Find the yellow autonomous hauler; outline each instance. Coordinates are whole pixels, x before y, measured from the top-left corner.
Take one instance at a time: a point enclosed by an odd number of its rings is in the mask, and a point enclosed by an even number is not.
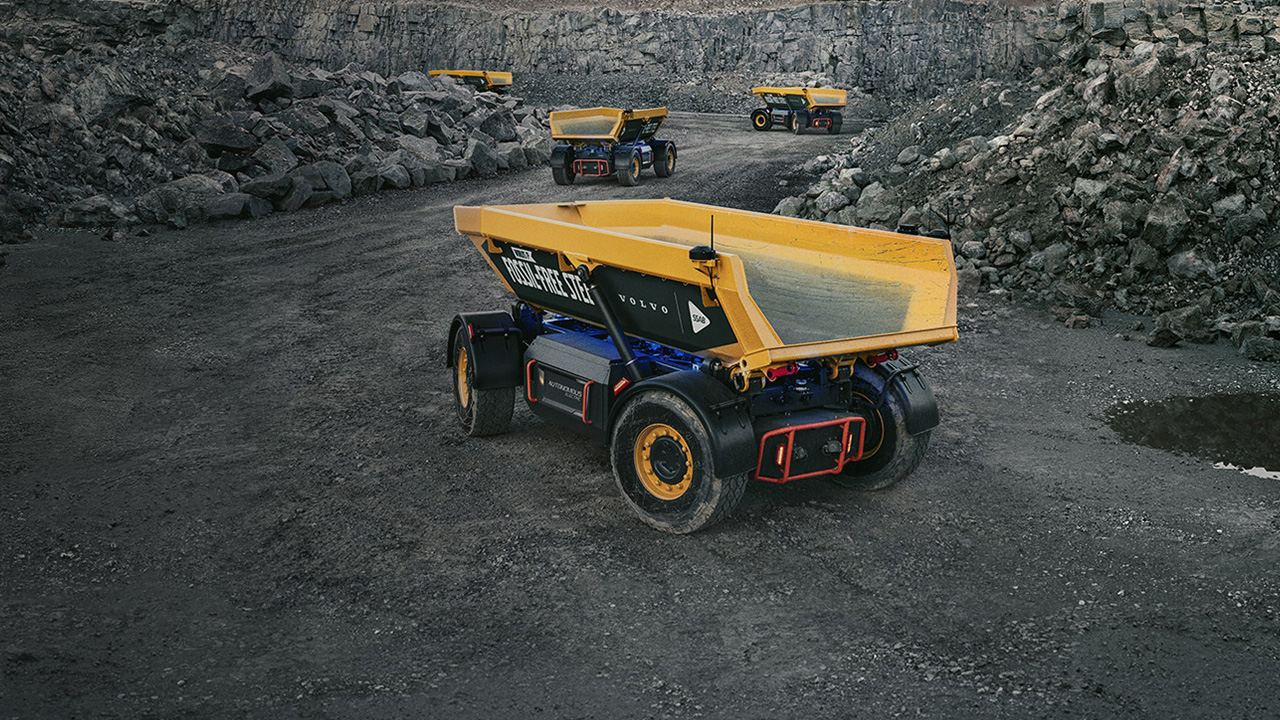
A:
[[[667,532],[688,533],[728,516],[751,479],[777,483],[821,476],[861,490],[885,488],[910,474],[921,460],[939,416],[932,393],[914,365],[898,356],[899,347],[946,343],[956,339],[956,273],[949,240],[835,225],[665,199],[455,207],[455,228],[470,239],[518,302],[507,311],[469,312],[454,317],[446,346],[460,422],[469,435],[487,435],[506,431],[517,387],[534,413],[606,442],[617,484],[630,507],[647,523]]]
[[[554,182],[560,185],[572,184],[576,177],[604,177],[615,176],[622,186],[638,185],[641,170],[652,167],[657,177],[667,177],[674,173],[678,149],[673,141],[655,139],[654,136],[668,115],[665,107],[637,110],[597,107],[586,109],[550,112],[551,137],[559,143],[552,150],[551,164]]]
[[[492,91],[499,92],[507,89],[512,85],[513,79],[512,73],[503,71],[459,70],[430,70],[429,75],[434,76],[444,75],[456,78],[483,91]]]
[[[847,92],[841,89],[800,87],[781,87],[761,86],[752,89],[752,93],[763,101],[767,107],[754,110],[750,116],[753,128],[759,131],[769,130],[775,125],[780,125],[798,134],[807,128],[824,129],[831,134],[839,134],[842,123],[842,116],[838,109],[847,106]]]

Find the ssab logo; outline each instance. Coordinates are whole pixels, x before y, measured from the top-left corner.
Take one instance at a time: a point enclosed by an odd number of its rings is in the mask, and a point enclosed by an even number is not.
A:
[[[711,324],[710,319],[690,300],[688,304],[690,313],[690,317],[694,333],[700,332]]]

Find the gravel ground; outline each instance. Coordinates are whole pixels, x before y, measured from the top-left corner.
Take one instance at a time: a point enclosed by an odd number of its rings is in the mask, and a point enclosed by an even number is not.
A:
[[[858,495],[816,478],[781,487],[754,485],[738,513],[708,532],[678,538],[654,532],[629,513],[615,490],[605,449],[517,412],[511,433],[489,439],[467,439],[454,424],[442,341],[454,312],[502,307],[508,300],[474,248],[451,228],[453,204],[664,196],[767,211],[788,191],[777,180],[834,140],[748,131],[745,119],[679,115],[669,124],[683,151],[677,176],[623,190],[611,181],[556,188],[545,169],[367,198],[318,210],[105,243],[88,234],[53,233],[12,249],[0,281],[0,523],[0,717],[490,718],[1049,717],[1268,717],[1280,714],[1280,629],[1275,574],[1280,502],[1276,481],[1215,468],[1207,461],[1121,442],[1103,421],[1114,402],[1226,391],[1280,392],[1277,366],[1248,364],[1221,344],[1162,350],[1124,339],[1135,319],[1106,315],[1101,326],[1076,331],[994,295],[961,298],[961,342],[913,353],[938,395],[944,420],[919,471],[890,491]]]

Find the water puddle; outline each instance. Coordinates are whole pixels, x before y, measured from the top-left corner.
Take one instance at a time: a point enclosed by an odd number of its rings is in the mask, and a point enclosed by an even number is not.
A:
[[[1198,397],[1174,397],[1154,402],[1145,401],[1125,402],[1112,407],[1107,414],[1107,422],[1125,442],[1198,456],[1215,463],[1215,467],[1240,470],[1253,476],[1280,479],[1280,394],[1221,394]]]

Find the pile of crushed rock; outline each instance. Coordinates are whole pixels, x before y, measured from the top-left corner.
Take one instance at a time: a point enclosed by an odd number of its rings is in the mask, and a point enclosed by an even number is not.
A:
[[[153,37],[128,45],[89,44],[53,54],[29,43],[0,59],[0,106],[12,109],[0,121],[0,241],[21,242],[36,224],[125,227],[141,223],[162,223],[179,228],[197,222],[295,210],[390,188],[406,188],[547,163],[552,147],[544,111],[529,108],[517,97],[482,91],[452,78],[411,71],[390,79],[352,65],[337,72],[292,67],[273,55],[249,58],[216,44]]]
[[[1242,44],[1215,46],[1182,42],[1175,37],[1165,42],[1141,42],[1090,53],[1096,57],[1037,71],[1026,84],[1000,86],[992,81],[927,103],[890,126],[854,137],[852,149],[816,158],[806,168],[822,176],[801,195],[784,199],[774,211],[783,215],[891,229],[906,227],[951,237],[963,295],[988,290],[1058,306],[1074,326],[1086,325],[1106,308],[1157,317],[1148,338],[1150,343],[1207,342],[1226,335],[1252,359],[1280,360],[1280,60],[1280,50]],[[1002,107],[1013,119],[992,135],[963,132],[977,117]]]

